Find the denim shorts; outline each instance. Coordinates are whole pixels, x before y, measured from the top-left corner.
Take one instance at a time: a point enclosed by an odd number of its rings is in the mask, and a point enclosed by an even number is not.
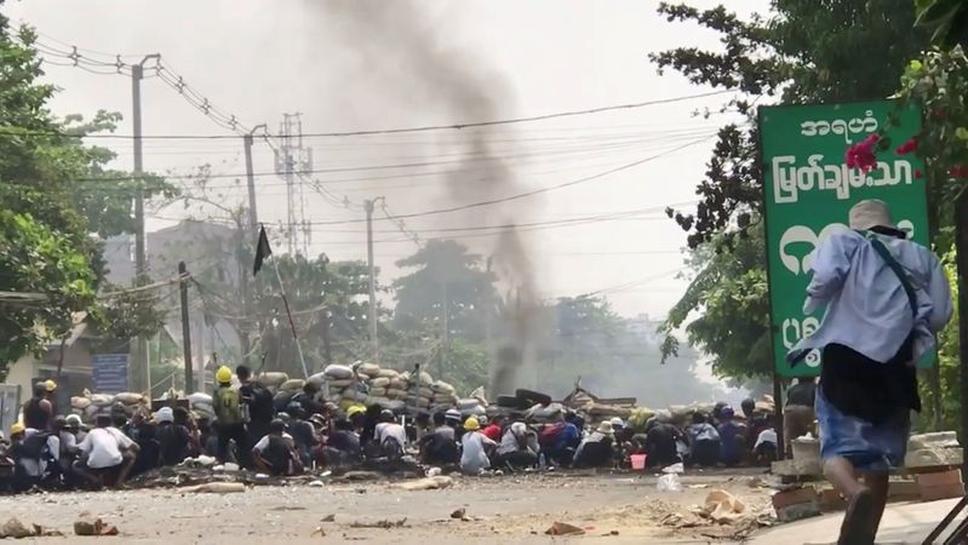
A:
[[[817,391],[815,407],[820,436],[822,458],[844,457],[859,471],[879,472],[902,466],[906,455],[907,443],[910,432],[910,409],[900,407],[895,414],[876,425],[858,417],[844,414],[826,398],[821,384]]]

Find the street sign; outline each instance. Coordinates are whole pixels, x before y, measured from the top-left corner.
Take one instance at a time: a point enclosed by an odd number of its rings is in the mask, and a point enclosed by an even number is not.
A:
[[[92,381],[95,393],[114,394],[128,391],[128,370],[129,354],[93,354],[92,359]]]
[[[860,200],[875,198],[887,202],[898,227],[908,232],[911,239],[925,245],[929,243],[924,165],[914,154],[896,155],[895,148],[919,132],[921,127],[921,111],[914,107],[899,109],[892,100],[824,105],[792,105],[759,108],[759,125],[762,151],[773,353],[777,372],[784,377],[818,375],[821,361],[819,350],[815,350],[793,368],[786,362],[787,351],[802,337],[814,333],[823,317],[823,308],[808,316],[802,310],[806,288],[810,280],[809,269],[815,248],[832,233],[847,228],[849,209]],[[878,131],[891,142],[887,149],[877,152],[877,167],[866,174],[858,169],[848,169],[845,163],[845,152],[849,146]],[[887,126],[887,119],[897,115],[897,122]],[[934,360],[919,363],[930,365]]]

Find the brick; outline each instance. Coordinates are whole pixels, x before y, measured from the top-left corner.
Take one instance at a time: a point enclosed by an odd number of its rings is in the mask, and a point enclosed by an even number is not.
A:
[[[921,491],[917,481],[905,480],[903,481],[891,481],[889,484],[888,497],[888,501],[894,502],[919,500],[921,497]]]
[[[789,490],[776,493],[772,497],[772,501],[774,508],[778,511],[792,505],[803,504],[811,502],[817,502],[817,491],[812,487],[803,487],[797,489]]]
[[[846,509],[846,501],[836,489],[825,489],[820,491],[819,492],[819,507],[824,512],[837,511]]]
[[[961,497],[965,495],[965,488],[963,483],[954,483],[949,484],[925,487],[921,487],[921,497],[922,501],[934,501],[943,499],[956,498]]]
[[[816,499],[806,503],[801,503],[792,505],[776,510],[777,518],[782,522],[786,523],[821,515],[818,503]]]
[[[926,473],[918,474],[916,478],[918,485],[922,487],[931,487],[936,486],[958,484],[963,482],[962,477],[962,473],[960,469],[953,469],[948,471]]]

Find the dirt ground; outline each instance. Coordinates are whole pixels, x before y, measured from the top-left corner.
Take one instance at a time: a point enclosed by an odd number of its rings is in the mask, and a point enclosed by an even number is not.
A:
[[[684,476],[682,492],[658,492],[655,475],[593,475],[568,473],[480,478],[455,477],[453,486],[442,490],[405,491],[388,482],[330,483],[318,488],[305,485],[251,487],[242,493],[219,495],[181,492],[176,489],[58,493],[0,497],[0,524],[14,516],[26,524],[37,524],[66,533],[66,537],[27,538],[22,543],[89,543],[96,540],[123,540],[124,544],[211,545],[265,544],[282,538],[287,545],[356,542],[376,544],[498,544],[525,544],[567,542],[622,544],[627,543],[685,543],[736,542],[738,527],[713,523],[690,513],[714,489],[724,489],[745,502],[752,513],[766,506],[771,491],[761,486],[758,470],[727,474],[720,472]],[[121,537],[73,537],[72,522],[83,513],[98,516],[119,528]],[[584,528],[587,534],[568,538],[545,536],[544,531],[556,520]],[[404,525],[387,529],[356,527],[385,521],[398,522],[405,519]],[[465,520],[452,519],[450,514],[461,507],[466,510]]]

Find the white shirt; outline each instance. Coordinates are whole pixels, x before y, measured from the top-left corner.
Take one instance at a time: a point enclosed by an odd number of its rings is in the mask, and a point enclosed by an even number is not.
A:
[[[772,428],[769,428],[764,430],[760,433],[754,446],[754,450],[758,449],[762,444],[767,443],[772,443],[774,446],[778,443],[776,431]]]
[[[260,453],[264,452],[266,448],[268,448],[270,439],[270,435],[268,434],[264,436],[254,445],[253,449]],[[284,431],[281,437],[285,440],[291,445],[293,444],[293,439],[291,435],[285,432]]]
[[[471,474],[475,474],[490,467],[490,462],[485,450],[485,446],[493,446],[497,444],[479,432],[475,431],[466,433],[461,437],[462,447],[462,453],[460,463],[461,470],[466,473]]]
[[[87,456],[87,467],[94,469],[101,469],[114,467],[122,463],[123,459],[122,451],[130,448],[134,445],[133,441],[116,428],[98,428],[92,429],[78,446],[82,453]]]
[[[521,449],[519,441],[520,437],[513,432],[515,431],[509,428],[503,435],[497,450],[498,454],[504,455],[519,451],[519,450],[530,450],[526,441],[525,444],[524,449]]]
[[[402,447],[406,445],[407,440],[405,428],[400,424],[392,422],[381,422],[376,425],[375,430],[375,438],[378,444],[382,445],[387,437],[391,437],[398,441],[399,445]]]

